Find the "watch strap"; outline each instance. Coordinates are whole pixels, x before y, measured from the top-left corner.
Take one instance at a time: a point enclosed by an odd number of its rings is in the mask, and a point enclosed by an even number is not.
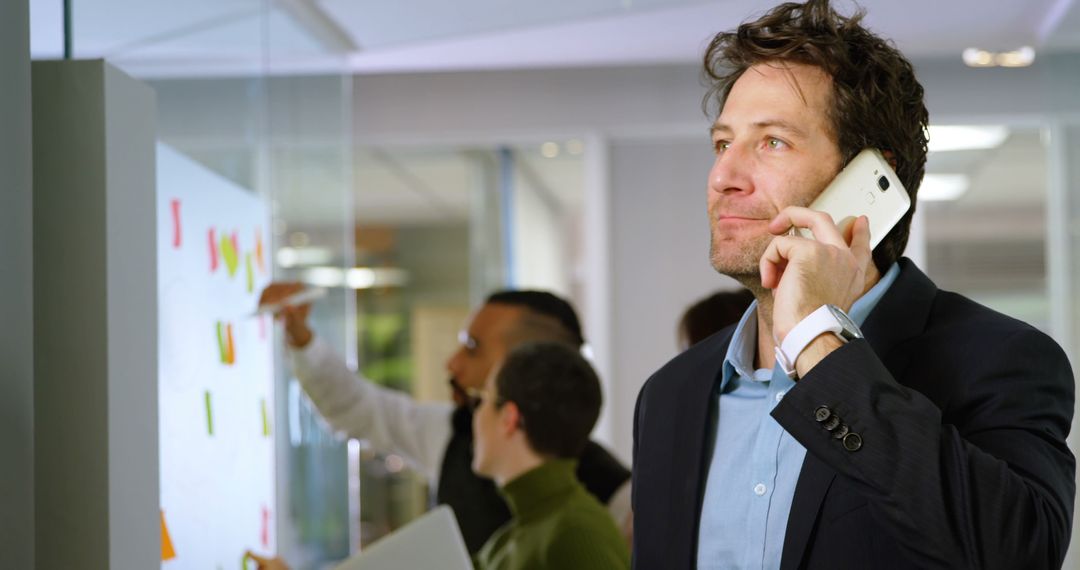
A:
[[[788,376],[794,379],[797,375],[795,364],[796,360],[803,350],[816,338],[824,333],[833,333],[847,343],[847,339],[840,336],[843,327],[828,305],[823,305],[802,320],[789,332],[780,345],[775,348],[776,358],[781,367]]]

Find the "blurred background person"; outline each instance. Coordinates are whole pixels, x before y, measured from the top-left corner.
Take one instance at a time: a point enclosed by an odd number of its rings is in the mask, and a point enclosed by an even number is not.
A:
[[[718,331],[738,322],[754,299],[753,295],[748,289],[718,291],[694,303],[687,308],[680,319],[677,330],[678,347],[680,351],[685,350]]]
[[[459,333],[460,348],[446,362],[454,402],[418,402],[406,394],[378,386],[348,369],[343,359],[322,342],[307,323],[311,305],[287,306],[277,314],[284,322],[294,373],[315,405],[331,426],[351,437],[368,440],[378,451],[403,455],[425,475],[436,492],[436,503],[449,505],[453,509],[470,553],[474,555],[494,531],[510,519],[510,511],[490,480],[476,475],[471,468],[473,461],[472,411],[468,406],[467,391],[480,389],[496,364],[513,348],[527,341],[560,342],[578,351],[585,344],[577,314],[568,302],[546,291],[504,291],[494,293],[474,312],[465,329]],[[629,470],[600,445],[588,439],[582,448],[576,472],[584,487],[598,499],[621,524],[629,514]],[[278,303],[303,289],[299,283],[273,283],[262,292],[260,304]]]
[[[630,551],[609,515],[595,497],[589,494],[574,475],[578,456],[589,441],[589,435],[599,415],[602,398],[598,375],[580,353],[562,343],[528,343],[513,350],[499,369],[489,377],[482,391],[475,392],[473,423],[476,443],[473,467],[478,474],[491,477],[510,506],[514,517],[491,537],[476,558],[477,569],[517,570],[617,569],[630,567]]]

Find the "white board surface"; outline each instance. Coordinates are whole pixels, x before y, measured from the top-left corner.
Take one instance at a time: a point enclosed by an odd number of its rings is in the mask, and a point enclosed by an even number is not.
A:
[[[159,387],[160,471],[163,570],[232,570],[245,567],[243,551],[275,552],[274,490],[272,323],[269,316],[251,317],[261,290],[270,279],[269,210],[256,196],[163,144],[157,144],[158,195]]]

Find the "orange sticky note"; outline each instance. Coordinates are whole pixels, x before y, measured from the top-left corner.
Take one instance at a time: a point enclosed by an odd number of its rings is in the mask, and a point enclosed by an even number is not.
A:
[[[266,270],[263,242],[261,232],[261,228],[257,228],[255,240],[256,241],[255,252],[255,256],[260,274],[265,274]]]
[[[227,363],[231,365],[236,363],[235,345],[233,333],[233,328],[231,322],[226,326],[227,332]]]
[[[163,511],[160,511],[161,541],[161,560],[164,561],[176,558],[176,554],[167,527]]]

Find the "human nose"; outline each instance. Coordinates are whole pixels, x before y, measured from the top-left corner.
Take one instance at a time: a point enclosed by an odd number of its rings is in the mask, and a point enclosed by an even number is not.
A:
[[[753,192],[753,187],[751,174],[753,156],[740,145],[732,142],[721,152],[717,153],[709,175],[709,187],[712,191],[725,194],[740,192]]]
[[[460,364],[464,347],[459,347],[448,359],[445,364],[446,370],[452,375],[456,376],[460,369]]]

